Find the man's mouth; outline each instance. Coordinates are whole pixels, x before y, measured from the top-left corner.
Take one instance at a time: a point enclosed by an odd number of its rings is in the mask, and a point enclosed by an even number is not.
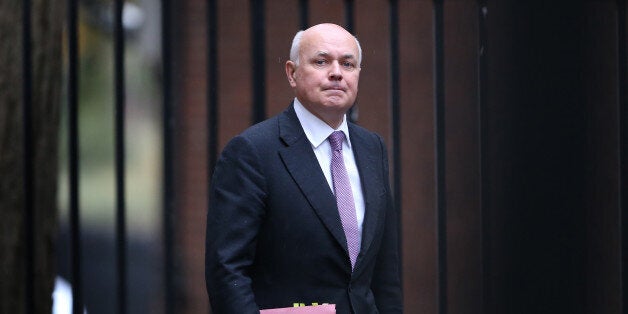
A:
[[[327,90],[334,91],[334,90],[341,91],[346,91],[344,90],[346,89],[341,86],[337,85],[334,85],[325,87],[324,88],[323,90]]]

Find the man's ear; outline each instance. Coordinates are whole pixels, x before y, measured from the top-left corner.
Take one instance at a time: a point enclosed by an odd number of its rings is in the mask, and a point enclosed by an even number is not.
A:
[[[286,63],[285,68],[287,78],[291,86],[294,87],[296,86],[296,78],[295,80],[297,66],[296,65],[293,61],[288,60]]]

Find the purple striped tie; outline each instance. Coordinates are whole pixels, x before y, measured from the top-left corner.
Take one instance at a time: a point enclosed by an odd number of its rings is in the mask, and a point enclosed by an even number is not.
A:
[[[354,267],[360,249],[361,243],[360,233],[357,225],[357,221],[354,200],[349,179],[343,158],[342,145],[344,139],[344,135],[342,131],[335,131],[328,137],[332,149],[331,170],[334,189],[335,194],[340,217],[347,241],[348,250],[352,268]]]

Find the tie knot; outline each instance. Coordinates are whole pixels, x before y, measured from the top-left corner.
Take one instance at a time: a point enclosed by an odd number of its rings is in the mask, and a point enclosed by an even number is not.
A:
[[[342,143],[344,139],[344,133],[341,131],[334,131],[328,138],[332,149],[335,150],[342,150]]]

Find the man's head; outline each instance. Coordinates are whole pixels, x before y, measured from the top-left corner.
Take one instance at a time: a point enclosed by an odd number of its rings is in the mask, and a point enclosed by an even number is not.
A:
[[[291,60],[286,62],[286,74],[290,84],[293,88],[298,99],[308,110],[332,127],[336,128],[341,123],[345,113],[353,104],[357,95],[361,57],[361,48],[356,38],[340,26],[333,24],[319,24],[298,33],[294,38],[291,53]]]

